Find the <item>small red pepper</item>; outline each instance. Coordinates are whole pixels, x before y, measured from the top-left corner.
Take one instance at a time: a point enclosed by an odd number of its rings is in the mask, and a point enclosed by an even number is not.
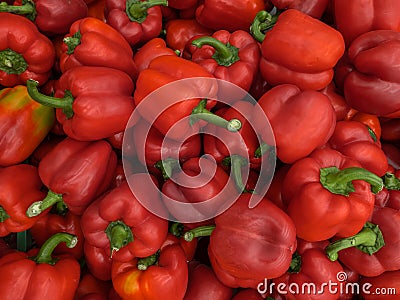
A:
[[[370,130],[372,135],[375,135],[376,139],[376,140],[380,142],[382,133],[382,129],[381,122],[380,118],[375,115],[365,113],[357,111],[353,109],[351,109],[346,116],[345,119],[361,122],[362,124],[366,125],[369,130]]]
[[[60,68],[63,73],[68,70],[76,66],[86,65],[87,66],[97,66],[114,68],[125,72],[134,80],[136,79],[138,72],[133,59],[133,52],[130,46],[124,37],[116,30],[108,24],[96,18],[88,17],[86,18],[81,18],[72,24],[68,32],[64,37],[62,47],[62,51],[60,59]]]
[[[159,5],[167,5],[167,0],[106,0],[105,5],[105,15],[106,23],[121,33],[132,47],[139,47],[144,43],[157,36],[161,33],[162,25],[162,13]]]
[[[68,136],[76,140],[89,141],[104,139],[124,130],[131,115],[134,109],[133,95],[134,84],[131,78],[125,73],[116,69],[104,67],[77,66],[63,73],[57,83],[56,91],[54,97],[44,95],[39,92],[37,86],[37,82],[30,80],[27,81],[28,93],[35,101],[51,107],[56,107],[56,118],[62,125],[63,129]]]
[[[39,249],[32,249],[28,253],[17,251],[7,254],[0,259],[0,272],[5,275],[0,282],[0,289],[2,292],[2,299],[8,300],[23,299],[55,299],[59,300],[72,299],[78,286],[80,277],[80,266],[78,261],[70,255],[60,255],[56,257],[52,257],[52,252],[55,247],[63,241],[69,247],[74,247],[77,241],[75,236],[65,233],[57,233],[47,240],[45,244]]]
[[[25,84],[26,81],[31,78],[39,82],[39,85],[43,85],[49,79],[52,72],[52,68],[55,62],[55,50],[53,45],[49,38],[39,32],[36,26],[29,20],[25,17],[9,13],[0,12],[0,85],[7,87],[13,87],[19,84]]]
[[[322,241],[334,236],[347,237],[359,232],[372,213],[375,200],[375,194],[383,189],[383,180],[376,175],[362,168],[360,164],[352,158],[348,157],[333,149],[326,148],[324,149],[316,150],[309,156],[295,162],[288,171],[285,177],[282,189],[282,195],[284,202],[288,204],[287,212],[296,226],[297,236],[307,241]]]

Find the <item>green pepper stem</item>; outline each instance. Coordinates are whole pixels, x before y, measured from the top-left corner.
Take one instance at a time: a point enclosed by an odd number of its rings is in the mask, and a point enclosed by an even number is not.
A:
[[[81,36],[82,38],[80,31],[75,32],[72,36],[66,37],[63,40],[63,41],[67,46],[67,54],[72,54],[77,46],[81,43]]]
[[[49,190],[47,195],[43,200],[34,202],[29,206],[25,214],[29,217],[33,217],[37,216],[48,208],[59,202],[63,202],[63,198],[62,194],[57,194],[50,190]]]
[[[277,11],[274,15],[272,15],[266,11],[262,10],[257,13],[250,27],[250,32],[254,39],[259,42],[262,43],[265,38],[265,34],[264,32],[271,29],[275,24],[279,16],[280,12],[281,11]]]
[[[232,155],[232,156],[224,158],[222,163],[225,165],[230,165],[230,166],[233,176],[234,181],[237,188],[240,193],[248,192],[245,187],[245,184],[243,183],[242,172],[242,167],[248,164],[248,160],[243,157],[239,155]]]
[[[196,39],[192,41],[192,44],[198,48],[200,48],[204,45],[208,45],[214,48],[215,52],[212,57],[219,65],[228,67],[236,62],[240,60],[238,53],[239,49],[229,43],[225,44],[220,41],[219,40],[209,36],[204,36]]]
[[[387,173],[383,176],[383,180],[385,188],[389,190],[400,190],[400,180],[392,173]]]
[[[126,3],[126,12],[130,20],[133,22],[141,23],[144,22],[147,16],[147,10],[152,7],[161,5],[163,6],[167,6],[169,1],[165,0],[149,0],[145,1],[135,0],[127,0]]]
[[[378,226],[374,224],[367,222],[359,233],[353,236],[336,241],[332,243],[326,247],[325,251],[328,257],[332,261],[336,261],[338,258],[338,252],[347,248],[356,247],[360,250],[370,255],[374,254],[385,245],[382,233]]]
[[[54,265],[57,261],[58,260],[51,257],[52,253],[55,248],[62,242],[66,243],[67,247],[72,248],[76,246],[78,242],[78,238],[77,237],[73,235],[68,233],[60,232],[61,233],[57,233],[52,236],[43,244],[38,253],[32,260],[33,260],[37,263],[45,263]]]
[[[289,267],[288,272],[291,273],[299,273],[301,269],[302,261],[301,255],[299,253],[295,252],[292,256],[292,260]]]
[[[133,241],[133,235],[132,231],[129,226],[124,223],[123,221],[119,220],[117,221],[110,222],[105,231],[110,243],[111,257],[112,257],[115,252],[118,251],[129,243]]]
[[[158,161],[154,166],[161,171],[162,175],[164,180],[168,180],[172,175],[174,169],[179,166],[179,160],[172,158],[166,158],[168,159]]]
[[[185,232],[183,236],[185,241],[190,242],[195,238],[197,237],[201,237],[210,236],[212,232],[215,228],[215,225],[208,225],[206,226],[201,226],[190,230],[186,232]]]
[[[18,75],[22,73],[27,69],[28,65],[26,61],[22,55],[9,48],[0,51],[0,70],[8,74],[16,74]]]
[[[355,190],[352,181],[357,180],[361,180],[365,181],[370,184],[373,193],[377,193],[382,190],[383,186],[383,182],[382,178],[367,170],[362,168],[356,167],[351,167],[340,170],[336,167],[330,167],[326,168],[322,168],[320,171],[320,181],[322,185],[332,193],[337,194],[348,196],[350,192],[354,192]]]
[[[9,5],[5,2],[1,2],[0,5],[0,12],[6,12],[14,14],[23,15],[32,21],[34,21],[37,15],[36,7],[34,2],[30,0],[23,0],[21,5],[20,6],[16,5]]]
[[[206,109],[206,105],[207,101],[206,99],[202,99],[197,106],[193,109],[190,118],[190,122],[192,126],[197,120],[203,120],[209,123],[226,129],[231,132],[235,132],[240,130],[242,126],[240,120],[236,119],[227,120],[217,115]]]
[[[184,230],[184,225],[181,223],[177,222],[173,222],[170,226],[169,228],[169,232],[175,236],[179,238],[183,236]]]
[[[137,266],[138,269],[142,271],[148,270],[147,269],[148,267],[154,265],[158,262],[158,259],[160,254],[160,250],[159,250],[155,253],[147,257],[138,259]]]
[[[43,105],[55,108],[61,108],[66,116],[70,118],[74,115],[73,111],[72,106],[74,99],[70,91],[66,90],[63,98],[57,98],[45,95],[39,92],[38,87],[38,82],[34,80],[28,79],[26,84],[28,93],[31,98],[37,102]]]
[[[10,218],[10,217],[2,206],[0,206],[0,221],[1,223]]]

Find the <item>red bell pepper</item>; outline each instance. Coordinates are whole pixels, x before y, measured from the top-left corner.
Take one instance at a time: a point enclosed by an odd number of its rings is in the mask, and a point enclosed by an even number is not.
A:
[[[287,212],[296,226],[297,236],[307,241],[321,241],[335,236],[346,237],[353,235],[359,232],[372,213],[375,199],[375,194],[383,189],[383,180],[376,175],[362,168],[358,162],[351,158],[346,156],[335,150],[327,148],[314,151],[311,155],[295,162],[287,172],[282,189],[282,197],[288,205]]]
[[[86,265],[93,276],[100,280],[106,281],[111,280],[111,271],[112,259],[109,254],[109,249],[96,247],[88,243],[85,238],[84,245],[84,256]]]
[[[365,277],[360,280],[359,285],[364,288],[361,290],[361,294],[364,300],[378,300],[382,299],[387,300],[397,300],[399,296],[400,286],[400,270],[394,271],[386,272],[378,276],[370,277]]]
[[[103,139],[111,136],[124,130],[129,119],[134,109],[134,103],[132,97],[134,86],[132,79],[125,73],[117,69],[102,67],[79,66],[68,70],[59,79],[54,97],[44,95],[39,92],[37,86],[37,82],[30,80],[27,81],[28,93],[35,101],[52,107],[56,107],[56,115],[57,119],[62,125],[63,129],[68,136],[77,140],[89,141]]]
[[[336,115],[336,121],[340,121],[346,118],[348,113],[352,110],[350,106],[349,106],[344,98],[344,97],[336,86],[334,82],[332,81],[328,86],[321,90],[319,91],[324,94],[330,99],[331,103],[334,108]]]
[[[232,299],[233,300],[264,300],[265,298],[255,289],[247,288],[249,289],[243,289],[238,291],[238,293],[236,293]],[[275,300],[277,299],[269,297],[265,299],[268,300]]]
[[[79,284],[74,296],[74,300],[108,300],[108,295],[111,289],[112,289],[112,285],[111,281],[104,281],[98,279],[89,272],[82,274],[80,279]]]
[[[335,129],[328,143],[329,146],[338,151],[358,161],[362,167],[369,171],[374,173],[380,177],[386,173],[388,169],[388,161],[385,154],[381,148],[380,141],[376,138],[375,134],[368,129],[369,128],[362,123],[357,121],[348,120],[350,121],[341,121],[337,122]]]
[[[381,122],[381,128],[382,140],[391,143],[396,143],[399,141],[400,133],[400,119],[398,118],[391,119],[383,118],[379,118]]]
[[[204,0],[196,9],[195,15],[197,22],[204,26],[213,30],[227,30],[231,32],[238,30],[248,31],[251,23],[256,15],[258,11],[265,9],[265,4],[263,0],[247,0],[235,1],[213,0]]]
[[[28,218],[25,213],[28,207],[34,202],[43,198],[46,194],[41,191],[43,185],[40,179],[37,168],[31,165],[25,164],[18,164],[3,168],[0,168],[0,181],[2,185],[0,197],[0,237],[6,236],[12,232],[21,232],[30,228],[38,221],[39,217]],[[42,214],[45,215],[48,211]]]
[[[269,0],[276,8],[280,10],[289,9],[295,9],[300,11],[312,17],[320,20],[322,16],[326,10],[328,6],[330,0]]]
[[[348,56],[353,68],[344,79],[344,92],[345,98],[349,105],[355,109],[362,112],[392,118],[400,117],[400,80],[398,77],[398,69],[395,65],[399,63],[400,47],[400,32],[388,30],[377,30],[375,31],[370,31],[361,35],[353,41],[348,50]]]
[[[13,87],[19,84],[25,84],[26,80],[31,78],[39,82],[39,85],[43,85],[50,77],[55,60],[55,51],[52,43],[49,38],[39,32],[36,26],[29,20],[22,16],[9,13],[0,12],[0,85],[6,87]]]
[[[199,227],[186,232],[184,237],[188,240],[194,237],[211,234],[208,252],[212,267],[217,277],[221,282],[230,287],[257,288],[258,284],[266,279],[276,278],[284,274],[290,266],[292,256],[296,249],[297,244],[296,237],[296,229],[292,221],[287,214],[276,206],[266,198],[262,198],[258,205],[250,209],[248,205],[251,195],[247,193],[243,193],[234,204],[221,214],[215,217],[215,226]]]
[[[208,266],[197,261],[192,261],[188,263],[189,272],[188,283],[186,292],[183,300],[189,300],[193,299],[200,300],[207,300],[211,299],[216,300],[231,300],[233,295],[233,289],[222,284],[218,279],[213,271],[211,267]]]
[[[1,125],[0,156],[0,166],[8,166],[20,163],[29,157],[44,139],[50,131],[54,123],[55,117],[54,109],[42,105],[34,101],[28,94],[26,87],[21,85],[17,85],[12,88],[5,88],[0,90],[0,121]]]
[[[375,136],[374,140],[375,139],[380,142],[381,138],[382,132],[381,120],[376,115],[368,114],[351,109],[348,113],[345,118],[345,120],[351,120],[360,122],[365,125],[366,125],[370,132],[372,136]]]
[[[191,44],[195,46],[191,48],[191,60],[201,65],[209,72],[219,79],[225,80],[234,84],[242,88],[248,92],[258,72],[259,60],[261,55],[259,45],[249,33],[242,30],[238,30],[231,33],[226,30],[220,30],[213,33],[212,36],[201,36],[191,41]]]
[[[103,140],[88,142],[77,141],[67,137],[63,141],[59,143],[40,161],[38,169],[40,177],[43,183],[49,190],[46,198],[33,203],[27,210],[27,216],[35,216],[41,214],[43,211],[57,203],[63,202],[72,213],[81,215],[91,202],[108,188],[113,178],[113,173],[116,167],[117,161],[117,157],[110,144]]]
[[[275,18],[270,17],[273,21],[265,23],[269,16],[265,10],[258,13],[252,26],[252,34],[258,41],[262,42],[261,47],[262,57],[260,61],[260,71],[266,81],[273,86],[285,83],[296,84],[301,90],[319,90],[324,88],[332,81],[334,73],[333,68],[344,53],[345,47],[342,35],[332,27],[296,9],[288,9],[281,13]],[[272,29],[263,34],[261,30],[265,28],[273,26]]]
[[[98,19],[104,22],[106,22],[106,20],[104,14],[105,4],[105,0],[96,0],[89,3],[88,4],[88,17],[93,17]]]
[[[126,181],[119,186],[109,191],[108,193],[97,199],[88,207],[82,216],[81,221],[81,227],[87,242],[94,247],[105,249],[108,256],[112,257],[112,260],[125,261],[129,261],[135,257],[144,257],[155,254],[165,240],[168,230],[168,221],[153,214],[143,206],[131,191]],[[146,191],[147,197],[155,202],[159,201],[159,194],[150,190]],[[129,180],[142,180],[142,174],[135,174],[129,177]],[[142,187],[144,190],[148,187]]]
[[[62,51],[60,59],[60,68],[63,73],[68,70],[76,66],[86,65],[87,66],[97,66],[114,68],[125,72],[134,80],[137,76],[138,72],[133,59],[133,52],[130,46],[124,37],[116,30],[108,24],[96,18],[89,17],[85,18],[81,18],[73,23],[69,29],[69,31],[64,37],[62,47]]]
[[[311,90],[303,91],[297,86],[290,84],[282,84],[275,87],[268,91],[258,100],[258,105],[261,107],[263,114],[254,116],[254,126],[264,142],[268,143],[270,132],[269,128],[265,126],[265,116],[267,116],[272,128],[276,144],[277,157],[284,163],[292,163],[307,156],[314,150],[324,145],[330,138],[335,128],[336,120],[336,114],[329,98],[320,92]]]
[[[64,300],[73,298],[79,282],[80,276],[80,266],[78,261],[74,258],[68,255],[60,255],[56,257],[52,257],[52,251],[59,243],[64,242],[69,247],[74,247],[77,241],[75,236],[65,233],[58,233],[47,240],[45,244],[40,249],[33,249],[27,253],[16,251],[8,254],[0,258],[0,272],[5,275],[0,282],[0,288],[2,292],[2,299],[8,300],[15,299],[46,299],[44,298]]]
[[[395,0],[369,0],[365,1],[361,0],[348,1],[344,0],[335,0],[333,3],[333,11],[335,27],[340,31],[348,47],[354,39],[366,32],[383,29],[388,30],[400,31],[400,3]]]
[[[112,266],[112,280],[114,288],[118,294],[124,299],[161,299],[170,300],[183,299],[187,287],[188,277],[188,268],[186,260],[186,256],[179,244],[171,244],[169,242],[161,245],[159,250],[154,254],[144,258],[135,258],[126,262],[113,261]]]
[[[169,233],[167,239],[170,240],[170,243],[179,243],[186,255],[188,263],[189,262],[193,260],[196,253],[197,248],[198,244],[198,239],[196,238],[191,241],[186,241],[184,238],[185,227],[186,226],[181,223],[176,222],[172,222],[169,227]]]
[[[106,0],[105,5],[105,15],[106,23],[115,29],[123,35],[130,45],[132,47],[139,47],[144,43],[157,36],[161,33],[162,25],[162,14],[159,5],[167,5],[167,0]]]
[[[186,10],[196,6],[198,2],[198,0],[169,0],[168,3],[168,7],[171,7],[175,9],[182,10]]]
[[[375,206],[384,207],[388,207],[399,210],[400,208],[400,169],[395,169],[387,172],[382,178],[384,183],[384,187],[382,191],[377,194],[376,197]]]
[[[37,147],[29,158],[29,163],[35,166],[38,166],[40,161],[60,142],[64,140],[65,136],[58,135],[54,135],[52,133],[48,134],[44,141]]]
[[[13,5],[0,5],[0,12],[8,12],[24,16],[35,23],[40,32],[41,32],[47,36],[62,35],[67,33],[72,23],[77,20],[86,17],[88,13],[88,8],[86,3],[82,0],[16,0]]]

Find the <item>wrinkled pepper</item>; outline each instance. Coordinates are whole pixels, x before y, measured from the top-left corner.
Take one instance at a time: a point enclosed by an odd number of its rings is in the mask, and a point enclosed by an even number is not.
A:
[[[116,168],[117,160],[117,156],[110,144],[103,140],[88,142],[77,141],[67,137],[53,148],[40,162],[38,167],[40,179],[48,189],[47,196],[41,200],[35,202],[27,209],[27,216],[35,216],[40,214],[48,208],[58,203],[63,202],[71,212],[78,215],[82,215],[84,211],[95,198],[107,190],[113,178],[113,173]]]
[[[372,213],[375,200],[375,194],[383,189],[383,180],[373,173],[363,169],[357,161],[333,149],[326,148],[317,150],[308,156],[295,162],[288,171],[283,182],[282,193],[283,200],[288,205],[287,212],[296,226],[297,236],[307,241],[323,241],[334,236],[349,237],[359,232]]]
[[[43,85],[50,77],[52,73],[52,68],[55,62],[55,51],[52,43],[49,38],[39,32],[36,26],[29,20],[25,17],[9,13],[0,12],[0,85],[7,87],[13,87],[20,84],[25,84],[26,81],[31,78],[38,81],[39,85]]]
[[[45,244],[39,249],[32,249],[28,253],[17,251],[12,252],[0,258],[0,272],[7,275],[0,282],[0,288],[2,292],[2,299],[8,300],[23,299],[44,299],[73,300],[75,292],[78,286],[80,277],[80,266],[78,261],[70,255],[64,255],[52,256],[53,249],[60,243],[65,243],[69,247],[74,247],[77,241],[75,236],[65,233],[57,233],[47,240]]]
[[[252,25],[252,33],[256,40],[261,41],[261,47],[262,57],[260,61],[260,71],[264,78],[269,84],[274,86],[279,84],[288,83],[297,85],[301,90],[319,90],[324,88],[332,81],[334,73],[333,68],[344,53],[345,47],[343,38],[339,32],[332,27],[296,9],[287,9],[281,13],[275,18],[270,16],[266,11],[259,12]],[[264,34],[261,29],[273,27]]]
[[[105,22],[122,34],[130,45],[132,47],[138,48],[144,43],[157,36],[161,33],[162,27],[162,13],[159,5],[167,6],[167,0],[106,0],[105,5]]]
[[[86,17],[88,13],[88,8],[86,4],[83,0],[16,0],[13,5],[0,5],[0,12],[8,12],[24,16],[35,23],[40,32],[41,32],[47,36],[62,35],[67,33],[72,23],[77,20]]]
[[[124,130],[134,108],[134,104],[132,96],[134,88],[134,84],[131,78],[125,73],[116,69],[103,67],[77,66],[63,73],[57,83],[56,91],[54,97],[41,94],[37,87],[37,82],[30,80],[27,81],[28,93],[34,100],[45,105],[57,108],[56,111],[56,119],[60,122],[65,133],[70,137],[77,140],[90,141],[103,139],[111,136]]]
[[[85,65],[86,66],[97,66],[114,68],[125,72],[134,80],[136,79],[138,72],[133,59],[133,51],[128,43],[120,33],[108,24],[96,18],[86,17],[88,18],[82,18],[73,23],[69,29],[69,32],[63,37],[62,51],[60,59],[60,68],[63,73],[67,70],[77,66]]]
[[[26,87],[22,85],[18,85],[11,88],[5,88],[0,90],[0,119],[1,127],[0,154],[0,166],[8,166],[22,162],[30,156],[49,133],[54,123],[55,117],[54,109],[40,104],[34,101],[28,94]]]

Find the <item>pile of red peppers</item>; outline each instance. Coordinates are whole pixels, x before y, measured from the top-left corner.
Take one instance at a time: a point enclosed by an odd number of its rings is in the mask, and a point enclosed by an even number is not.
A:
[[[94,299],[177,300],[327,299],[331,300],[372,299],[400,299],[400,0],[2,0],[0,10],[0,288],[2,300],[38,299],[71,300]],[[167,85],[187,79],[196,79],[193,85],[172,92],[187,98],[160,111],[167,100],[149,103],[146,99]],[[170,201],[196,209],[200,217],[218,211],[214,216],[191,222],[187,220],[186,210],[178,209]],[[223,92],[224,101],[217,100],[222,92],[213,82],[217,81],[236,86],[240,93]],[[156,214],[142,200],[168,212],[169,218]],[[208,201],[213,206],[200,206]]]

